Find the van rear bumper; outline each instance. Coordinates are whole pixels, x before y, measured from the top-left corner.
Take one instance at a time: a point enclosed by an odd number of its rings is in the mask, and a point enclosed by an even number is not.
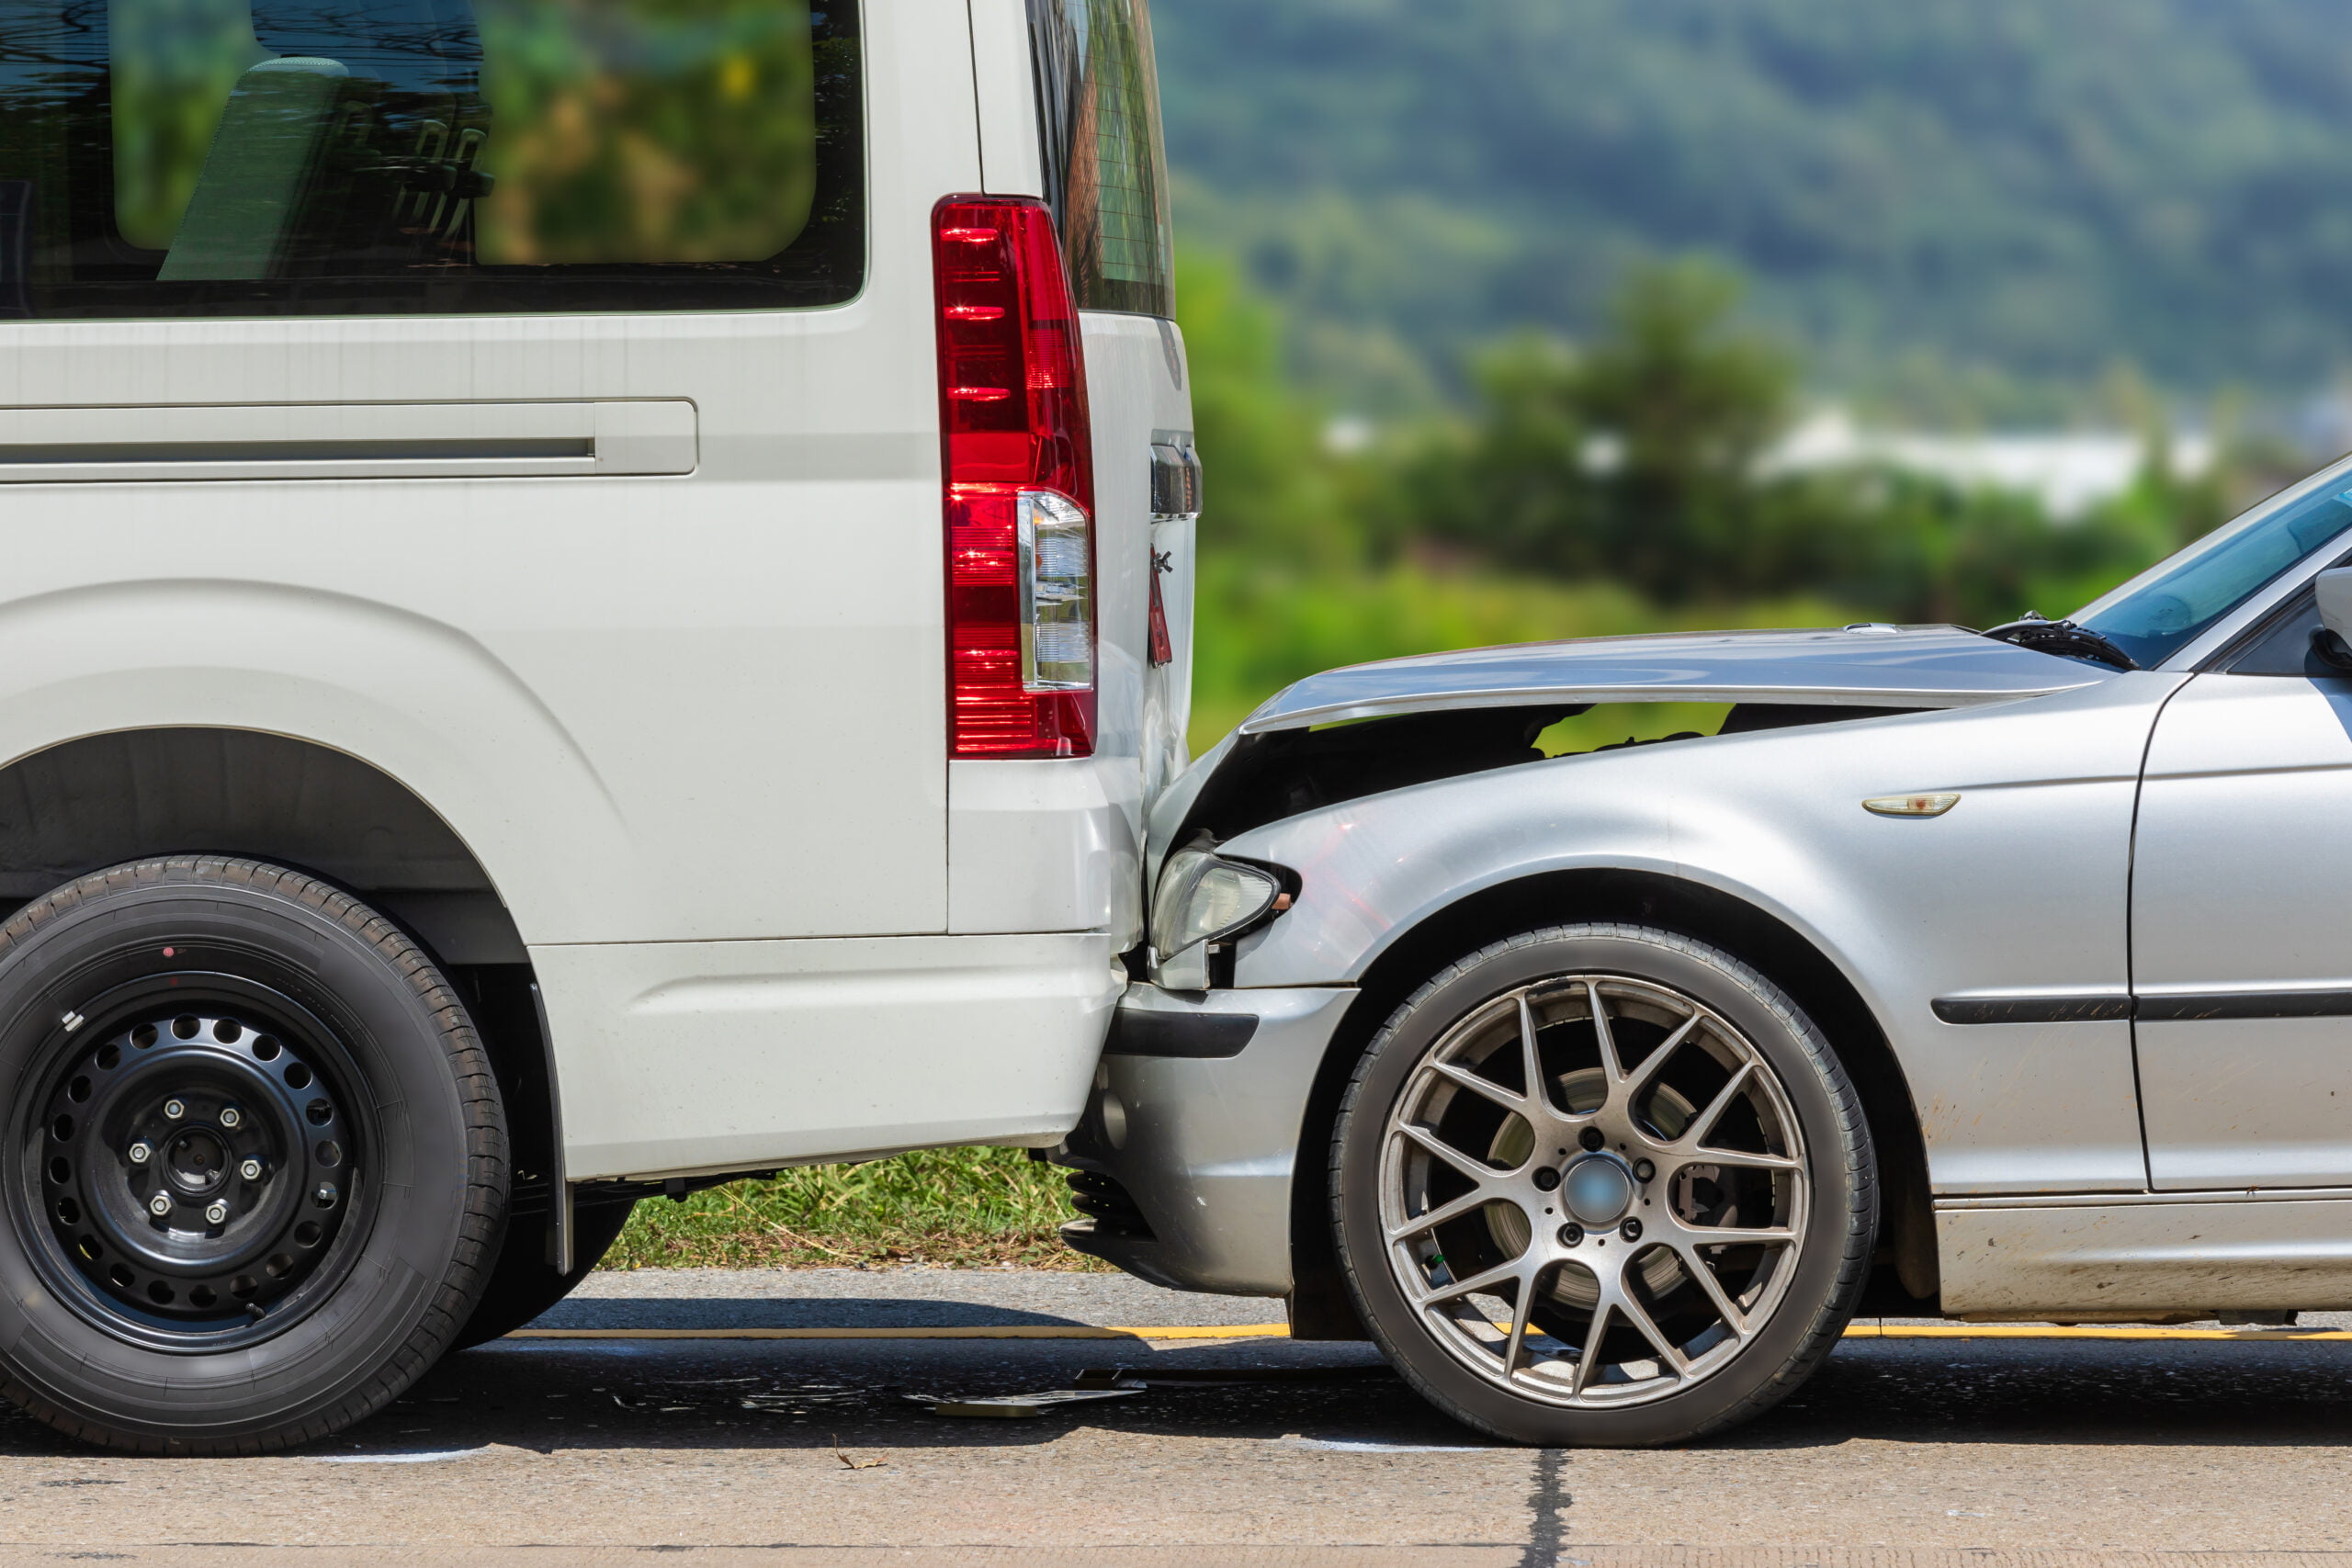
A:
[[[735,1171],[886,1154],[922,1145],[982,1143],[1048,1145],[1066,1134],[1084,1109],[1114,1006],[1127,983],[1102,932],[544,945],[530,949],[554,1040],[567,1179],[575,1180]]]
[[[1093,1095],[1078,1126],[1051,1159],[1108,1181],[1084,1182],[1098,1216],[1063,1228],[1069,1245],[1171,1289],[1280,1297],[1292,1291],[1291,1196],[1306,1099],[1329,1042],[1358,992],[1349,987],[1223,990],[1184,995],[1137,983],[1121,1002]]]
[[[1071,931],[1108,931],[1117,953],[1142,939],[1142,864],[1138,833],[1142,814],[1141,766],[1133,757],[1099,756],[1081,759],[952,761],[948,770],[948,930],[957,934]]]

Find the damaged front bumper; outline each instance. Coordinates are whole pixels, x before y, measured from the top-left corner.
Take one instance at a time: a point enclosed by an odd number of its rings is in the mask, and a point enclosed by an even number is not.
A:
[[[1170,1288],[1243,1295],[1286,1296],[1292,1289],[1291,1194],[1305,1107],[1329,1043],[1356,994],[1351,987],[1179,992],[1137,983],[1121,1000],[1085,1116],[1050,1159],[1073,1169],[1076,1201],[1088,1217],[1062,1227],[1071,1247]]]

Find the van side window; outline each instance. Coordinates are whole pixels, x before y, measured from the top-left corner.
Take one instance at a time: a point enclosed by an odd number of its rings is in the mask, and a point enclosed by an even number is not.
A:
[[[865,250],[859,48],[852,0],[0,0],[0,317],[75,319],[179,316],[732,310],[836,304],[861,287]]]
[[[1077,305],[1091,310],[1173,317],[1169,204],[1156,70],[1147,0],[1030,0],[1048,196],[1059,222]]]

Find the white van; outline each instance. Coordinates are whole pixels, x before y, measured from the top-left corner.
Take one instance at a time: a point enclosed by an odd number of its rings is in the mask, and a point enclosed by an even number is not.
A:
[[[243,1453],[318,1437],[382,1406],[447,1348],[502,1333],[559,1298],[609,1244],[631,1200],[786,1165],[960,1142],[1053,1145],[1079,1117],[1140,926],[1141,813],[1183,759],[1196,461],[1171,283],[1156,88],[1144,0],[4,0],[0,90],[0,1079],[10,1085],[0,1182],[0,1380],[56,1427],[130,1450]]]

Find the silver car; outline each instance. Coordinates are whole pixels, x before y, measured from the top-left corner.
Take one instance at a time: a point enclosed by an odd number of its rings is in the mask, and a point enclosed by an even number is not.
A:
[[[1150,982],[1129,987],[1083,1123],[1058,1150],[1085,1214],[1068,1239],[1139,1276],[1180,1288],[1286,1297],[1296,1337],[1373,1339],[1421,1393],[1476,1428],[1545,1445],[1686,1440],[1756,1415],[1798,1386],[1857,1312],[1970,1319],[2284,1321],[2294,1310],[2352,1307],[2352,462],[2325,470],[2062,621],[1635,637],[1481,649],[1330,671],[1280,692],[1193,767],[1155,808]],[[1532,738],[1590,704],[1730,703],[1721,732],[1546,759]]]

